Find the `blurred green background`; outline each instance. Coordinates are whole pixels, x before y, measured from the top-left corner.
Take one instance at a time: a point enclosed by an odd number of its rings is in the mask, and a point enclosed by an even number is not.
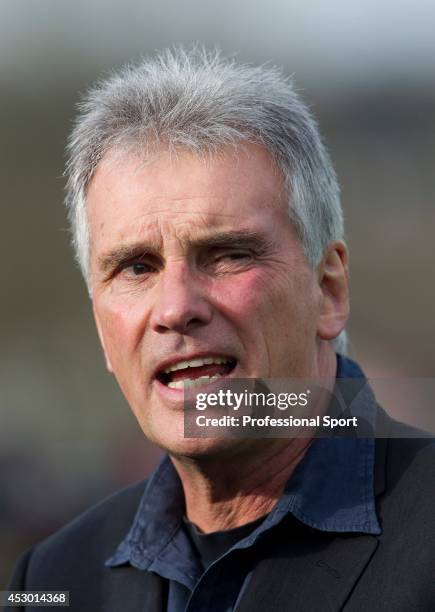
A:
[[[132,59],[175,43],[205,42],[247,61],[277,63],[295,75],[297,85],[317,116],[336,165],[341,184],[351,256],[352,317],[349,327],[352,355],[360,361],[369,375],[393,377],[434,376],[435,248],[434,165],[435,139],[435,4],[428,0],[351,2],[342,0],[316,1],[258,0],[211,3],[189,0],[183,2],[117,1],[2,0],[0,7],[1,224],[0,485],[0,590],[4,586],[17,554],[111,491],[148,475],[160,453],[145,441],[113,379],[105,371],[85,288],[72,259],[63,204],[63,150],[79,95],[98,77]],[[386,406],[392,412],[400,412],[397,406]]]

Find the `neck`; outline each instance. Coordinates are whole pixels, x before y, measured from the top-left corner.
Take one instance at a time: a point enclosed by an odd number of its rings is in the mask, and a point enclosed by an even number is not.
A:
[[[270,512],[281,496],[287,482],[294,470],[305,454],[312,442],[312,436],[288,439],[257,439],[223,440],[218,451],[197,457],[187,457],[173,456],[171,458],[181,480],[185,496],[187,518],[205,533],[234,528],[250,522]],[[322,358],[317,371],[317,376],[330,379],[332,385],[336,374],[335,353]],[[326,411],[327,406],[321,406],[316,412],[321,413]]]
[[[310,444],[311,440],[305,438],[292,440],[241,440],[237,447],[237,452],[227,449],[218,457],[199,460],[171,457],[182,482],[185,496],[187,518],[205,533],[233,528],[248,523],[270,512],[279,498],[290,475],[305,453]]]

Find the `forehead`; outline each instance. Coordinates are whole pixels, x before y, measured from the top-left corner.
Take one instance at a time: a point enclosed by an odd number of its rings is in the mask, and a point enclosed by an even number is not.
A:
[[[285,193],[282,176],[270,155],[264,148],[256,145],[248,145],[242,148],[226,150],[204,159],[188,152],[182,152],[172,156],[167,152],[163,151],[147,162],[131,155],[112,153],[106,156],[97,170],[88,190],[87,201],[92,248],[91,254],[125,241],[137,241],[145,236],[157,243],[176,237],[181,241],[201,237],[215,230],[222,231],[265,228],[281,219],[288,219]]]

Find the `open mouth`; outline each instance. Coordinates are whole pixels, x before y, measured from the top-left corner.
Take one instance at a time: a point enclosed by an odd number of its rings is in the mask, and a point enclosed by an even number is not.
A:
[[[211,356],[207,356],[184,361],[179,361],[172,364],[157,372],[156,376],[157,380],[166,386],[173,389],[185,389],[202,386],[206,385],[220,378],[227,376],[233,371],[237,364],[237,360],[231,357]]]

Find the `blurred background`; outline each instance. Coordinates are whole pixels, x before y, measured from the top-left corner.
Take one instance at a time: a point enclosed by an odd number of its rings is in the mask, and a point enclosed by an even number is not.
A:
[[[434,377],[435,247],[434,167],[435,135],[435,4],[430,0],[367,0],[363,3],[346,0],[267,0],[204,2],[199,0],[115,1],[2,0],[0,7],[1,224],[0,483],[0,586],[2,590],[18,553],[56,529],[92,503],[120,487],[148,475],[160,453],[145,441],[113,379],[106,373],[91,315],[90,303],[79,273],[73,263],[63,203],[63,150],[80,94],[97,78],[128,61],[175,43],[205,42],[245,61],[278,63],[295,76],[296,83],[319,120],[341,182],[351,260],[352,317],[349,327],[352,354],[372,377]],[[392,405],[389,410],[400,415],[400,407]]]

